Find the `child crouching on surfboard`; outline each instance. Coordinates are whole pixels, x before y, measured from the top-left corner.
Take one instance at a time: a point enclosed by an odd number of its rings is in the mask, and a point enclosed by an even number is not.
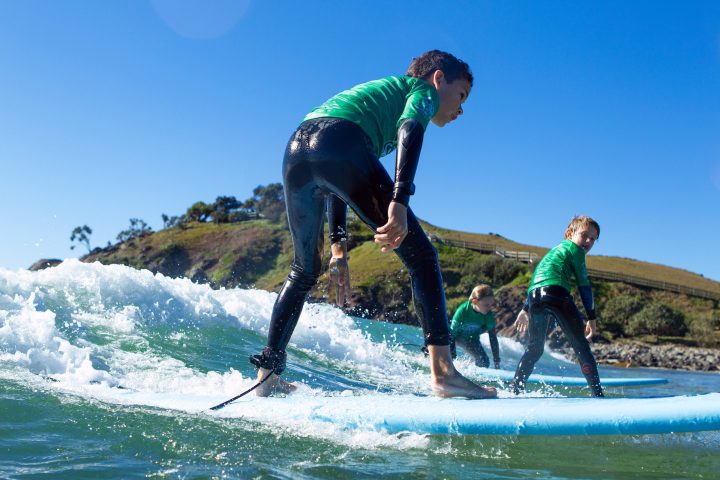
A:
[[[290,138],[284,155],[283,180],[288,222],[294,249],[294,258],[290,272],[276,300],[271,317],[267,344],[261,353],[251,356],[251,361],[258,369],[258,396],[267,396],[277,389],[288,392],[293,386],[279,379],[286,365],[286,348],[300,316],[306,297],[321,273],[324,216],[327,204],[332,256],[330,266],[333,277],[343,282],[349,279],[346,246],[345,214],[348,205],[375,233],[375,241],[383,251],[394,250],[410,273],[416,310],[429,349],[432,392],[441,397],[489,398],[497,396],[494,387],[483,388],[464,377],[454,368],[450,351],[450,339],[442,278],[437,253],[408,204],[415,191],[414,179],[426,129],[430,122],[442,128],[463,114],[462,105],[468,97],[474,79],[467,64],[448,53],[433,49],[414,59],[405,75],[391,76],[358,85],[335,96],[308,114]],[[394,179],[389,176],[379,159],[393,150],[397,151]],[[349,294],[348,284],[344,283],[341,305]]]
[[[594,397],[603,397],[596,361],[592,353],[589,342],[596,333],[596,316],[591,287],[588,277],[585,261],[585,257],[599,237],[600,231],[599,223],[587,216],[577,216],[572,219],[565,232],[565,240],[547,253],[535,269],[528,291],[528,297],[515,322],[515,327],[520,335],[528,332],[529,338],[526,350],[518,365],[511,387],[516,395],[524,390],[528,378],[543,352],[547,331],[551,318],[555,318],[569,341],[579,360],[582,370]],[[583,323],[581,315],[570,294],[572,275],[576,279],[582,302],[589,319],[583,332]]]
[[[480,335],[484,333],[488,334],[493,360],[494,368],[498,369],[500,364],[499,345],[495,330],[496,324],[493,312],[491,310],[494,300],[492,288],[484,283],[473,288],[469,299],[461,304],[454,313],[450,327],[455,344],[461,346],[474,360],[477,366],[485,368],[489,367],[489,359],[480,342]]]

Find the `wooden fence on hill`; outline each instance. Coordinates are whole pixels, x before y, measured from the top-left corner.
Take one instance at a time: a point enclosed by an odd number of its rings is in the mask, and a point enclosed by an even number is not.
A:
[[[530,252],[512,251],[494,244],[461,240],[443,239],[434,235],[429,235],[429,240],[439,243],[464,248],[486,254],[493,254],[498,255],[504,258],[511,259],[524,263],[531,264],[536,263],[540,260],[540,256],[535,253]]]
[[[705,290],[662,281],[657,281],[628,275],[588,268],[588,274],[591,278],[595,278],[612,281],[619,281],[633,285],[663,290],[686,294],[691,296],[720,301],[720,294],[718,293]]]
[[[720,301],[720,293],[710,291],[667,282],[662,282],[624,274],[588,268],[588,275],[593,278],[611,281],[618,281],[638,286],[686,294],[691,296]],[[486,254],[492,254],[529,264],[537,263],[541,258],[537,253],[507,250],[497,245],[488,243],[459,240],[443,239],[434,235],[429,235],[430,240],[439,243],[464,248]]]

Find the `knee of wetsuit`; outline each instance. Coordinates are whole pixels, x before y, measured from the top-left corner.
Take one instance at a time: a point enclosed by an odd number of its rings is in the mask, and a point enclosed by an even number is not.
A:
[[[415,247],[414,255],[413,256],[417,262],[431,263],[433,264],[438,263],[439,259],[437,251],[433,245],[428,241],[427,242],[423,242],[419,245]]]
[[[264,368],[269,370],[278,375],[282,373],[286,367],[286,358],[287,356],[285,351],[278,351],[266,346],[260,354],[252,355],[249,357],[249,361],[258,368]]]
[[[299,289],[305,292],[309,291],[316,284],[320,274],[320,269],[308,271],[292,264],[291,270],[288,276],[288,280],[293,282],[297,287]]]
[[[537,362],[540,358],[544,352],[544,342],[539,342],[529,345],[526,353],[531,361]]]
[[[419,240],[406,238],[401,247],[407,252],[400,256],[411,274],[439,264],[437,251],[425,237]]]
[[[449,346],[451,342],[450,341],[450,332],[429,332],[425,334],[425,345],[444,346]]]

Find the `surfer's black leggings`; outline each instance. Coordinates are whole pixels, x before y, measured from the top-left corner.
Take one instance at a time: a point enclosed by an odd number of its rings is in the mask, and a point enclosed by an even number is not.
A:
[[[594,397],[604,397],[601,385],[596,362],[584,333],[582,318],[570,294],[564,288],[557,286],[535,288],[529,295],[529,339],[527,348],[518,365],[513,382],[513,388],[516,394],[523,390],[528,378],[532,372],[535,364],[540,358],[543,353],[549,323],[553,317],[557,320],[575,352],[579,360],[582,372],[585,377]]]
[[[479,338],[466,339],[464,338],[456,338],[455,343],[466,351],[473,359],[476,366],[486,368],[490,365],[488,356],[481,344]]]
[[[284,352],[296,325],[308,292],[315,284],[321,272],[321,260],[324,242],[323,233],[326,198],[331,193],[348,205],[373,230],[387,222],[389,205],[392,197],[393,182],[375,154],[370,139],[359,126],[350,121],[333,118],[321,118],[307,121],[301,124],[291,137],[286,148],[283,165],[283,179],[288,221],[294,247],[294,260],[289,274],[278,296],[272,313],[267,346],[275,352]],[[408,235],[395,251],[406,267],[411,277],[413,296],[417,314],[424,333],[426,343],[432,345],[449,345],[449,333],[443,285],[437,254],[412,211],[407,209]]]

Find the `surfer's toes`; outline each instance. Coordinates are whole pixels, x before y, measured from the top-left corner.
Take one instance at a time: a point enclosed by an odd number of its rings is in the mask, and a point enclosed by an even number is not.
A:
[[[481,392],[482,391],[481,395],[483,395],[477,398],[486,399],[497,398],[498,394],[497,395],[497,390],[493,387],[487,387],[485,388],[480,388]]]
[[[460,397],[474,399],[489,399],[497,397],[497,392],[495,388],[491,387],[484,388],[476,385],[472,387],[461,387],[437,384],[434,384],[432,388],[434,395],[444,398],[451,398]]]
[[[299,387],[294,383],[287,382],[281,379],[280,378],[275,388],[275,393],[279,393],[288,394],[294,391]]]

